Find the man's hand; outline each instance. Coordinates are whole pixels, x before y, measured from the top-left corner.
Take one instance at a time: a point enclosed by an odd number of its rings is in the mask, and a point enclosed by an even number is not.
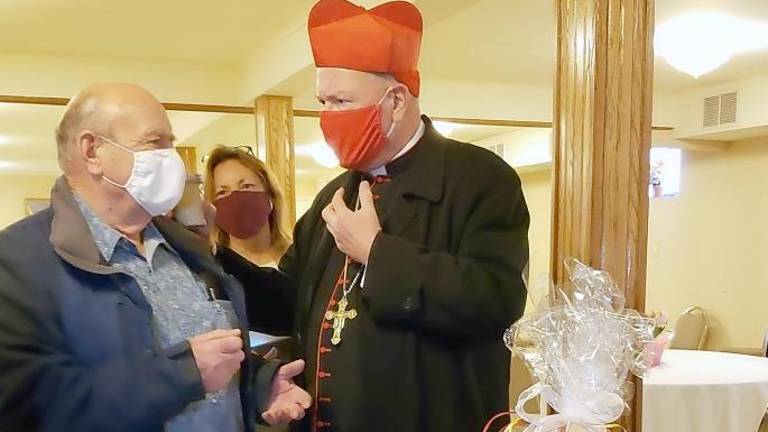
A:
[[[224,389],[236,373],[240,370],[240,366],[245,358],[240,329],[233,330],[218,330],[191,338],[189,342],[206,392],[211,393]]]
[[[271,393],[267,411],[262,414],[263,419],[271,426],[278,424],[302,419],[305,415],[305,411],[310,408],[312,399],[307,392],[294,384],[293,379],[304,371],[305,363],[303,360],[298,360],[281,367],[273,380]]]
[[[373,196],[369,182],[363,181],[359,187],[360,210],[354,211],[349,209],[343,199],[344,188],[337,190],[331,203],[323,210],[322,215],[328,230],[334,238],[338,249],[357,262],[367,265],[371,249],[376,237],[381,230],[379,219],[374,204]]]

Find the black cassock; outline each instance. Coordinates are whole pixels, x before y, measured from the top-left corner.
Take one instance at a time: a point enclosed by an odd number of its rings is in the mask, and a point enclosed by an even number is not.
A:
[[[260,330],[281,331],[274,316],[294,315],[298,357],[308,360],[304,384],[314,399],[314,407],[301,426],[301,430],[353,432],[364,431],[415,432],[480,431],[486,420],[508,407],[509,353],[501,341],[504,330],[522,315],[527,297],[521,273],[528,260],[528,237],[529,216],[517,173],[501,159],[485,149],[444,138],[435,131],[427,117],[425,136],[405,155],[387,165],[387,176],[374,179],[375,204],[383,228],[372,247],[367,270],[347,298],[358,316],[346,320],[340,344],[332,345],[333,323],[324,316],[337,310],[342,296],[344,256],[336,249],[332,236],[327,232],[321,213],[339,187],[346,187],[345,199],[351,209],[355,206],[362,173],[347,171],[324,188],[295,228],[294,243],[280,263],[281,273],[272,272],[245,282],[252,326]],[[354,263],[347,270],[346,284],[351,283],[361,268]],[[288,295],[284,299],[275,292],[278,288]]]

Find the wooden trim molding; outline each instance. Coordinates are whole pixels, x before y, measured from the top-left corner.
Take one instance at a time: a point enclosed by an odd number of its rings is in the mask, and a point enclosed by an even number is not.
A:
[[[460,118],[454,117],[437,117],[429,116],[433,121],[442,121],[459,124],[481,126],[493,126],[523,128],[552,128],[553,123],[549,121],[515,120],[495,119]],[[294,110],[294,117],[311,118],[320,118],[320,111],[312,110]],[[654,126],[652,130],[665,131],[669,131],[674,130],[674,127],[668,126]]]
[[[525,128],[551,128],[553,123],[549,121],[490,119],[447,117],[430,117],[436,121],[442,121],[459,124],[479,126],[491,126]],[[243,106],[203,104],[182,103],[162,103],[166,110],[173,111],[224,113],[253,115],[253,107]],[[64,106],[69,102],[69,98],[7,95],[0,95],[0,103],[33,104],[37,105]],[[314,110],[303,110],[293,109],[293,116],[299,118],[320,118],[320,111]],[[671,126],[654,126],[652,130],[675,130]]]
[[[245,114],[253,115],[253,107],[224,105],[182,103],[162,103],[166,110],[173,111],[204,112],[219,113]],[[0,95],[0,103],[31,104],[37,105],[60,106],[66,106],[69,102],[70,98],[54,97],[18,96],[14,95]]]

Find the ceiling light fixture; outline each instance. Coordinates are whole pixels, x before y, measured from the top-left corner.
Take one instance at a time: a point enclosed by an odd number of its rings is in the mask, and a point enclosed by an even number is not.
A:
[[[697,79],[701,76],[714,70],[726,63],[736,54],[768,48],[768,24],[748,20],[717,12],[691,12],[668,19],[657,27],[654,45],[657,54],[662,57],[674,68],[690,75]]]
[[[316,163],[327,168],[335,168],[339,166],[339,161],[333,150],[323,141],[319,141],[310,145],[296,146],[295,150],[297,154],[308,156],[311,156]]]

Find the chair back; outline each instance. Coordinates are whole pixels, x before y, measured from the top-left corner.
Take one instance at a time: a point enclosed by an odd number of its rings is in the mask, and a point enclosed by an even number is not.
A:
[[[702,350],[706,341],[708,331],[708,327],[704,310],[696,306],[692,306],[685,310],[680,316],[675,324],[674,337],[670,345],[670,349],[695,350]]]

